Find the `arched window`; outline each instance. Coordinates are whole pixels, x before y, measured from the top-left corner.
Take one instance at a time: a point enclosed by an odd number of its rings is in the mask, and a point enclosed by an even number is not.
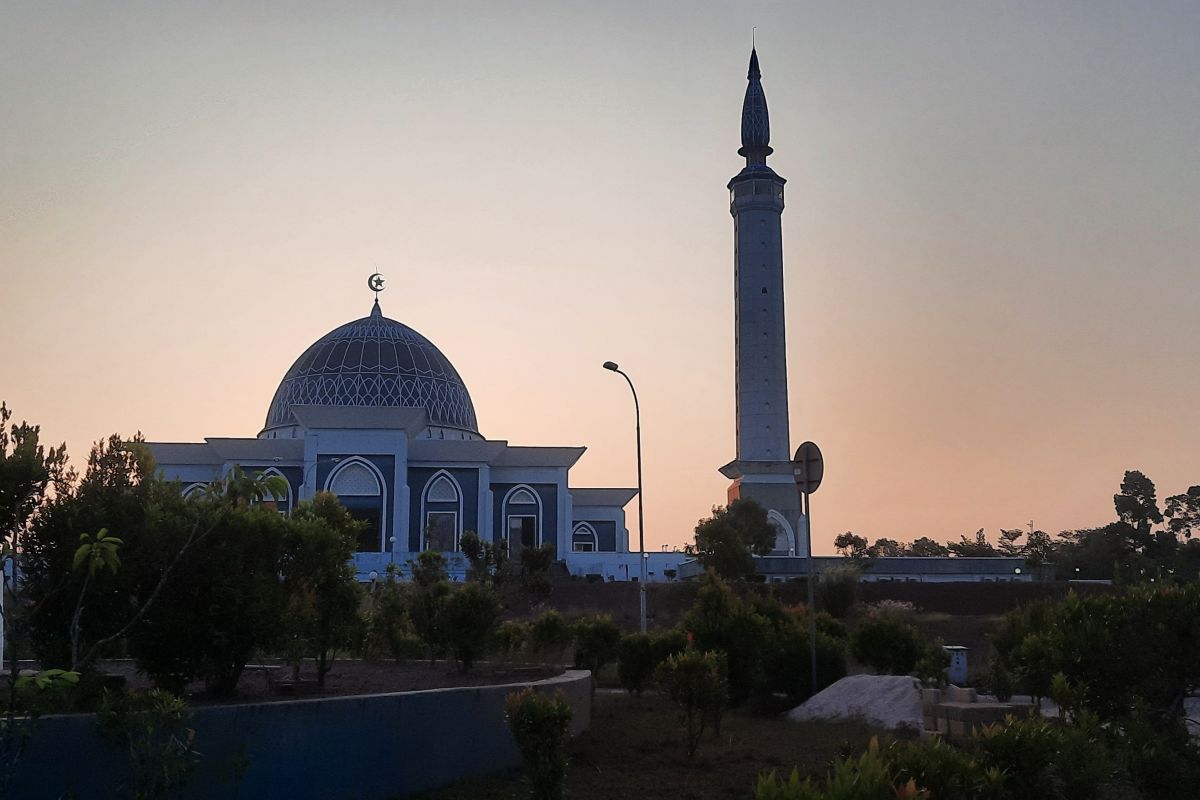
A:
[[[443,470],[436,473],[429,479],[422,493],[422,536],[421,549],[448,552],[457,551],[462,531],[462,489],[451,474]]]
[[[260,504],[265,507],[272,508],[284,514],[291,513],[293,497],[290,483],[287,479],[278,469],[272,467],[262,471],[262,477],[277,477],[283,480],[287,486],[287,490],[285,495],[281,497],[275,497],[268,492]]]
[[[594,552],[598,550],[598,536],[593,526],[586,522],[581,522],[575,525],[572,534],[572,552]]]
[[[358,540],[357,548],[359,552],[382,552],[386,515],[386,490],[382,475],[374,465],[362,458],[354,457],[342,461],[327,478],[324,489],[335,494],[354,519],[367,523]]]
[[[203,483],[192,483],[183,490],[182,495],[185,499],[199,499],[203,497],[207,489],[207,485]]]
[[[538,547],[542,544],[541,525],[541,501],[536,492],[528,485],[519,485],[509,490],[504,497],[502,508],[504,523],[504,538],[511,556],[518,557],[521,549]]]
[[[791,527],[785,518],[778,512],[772,509],[768,513],[768,520],[775,530],[775,542],[770,555],[775,556],[783,556],[796,555],[796,546],[794,534]]]

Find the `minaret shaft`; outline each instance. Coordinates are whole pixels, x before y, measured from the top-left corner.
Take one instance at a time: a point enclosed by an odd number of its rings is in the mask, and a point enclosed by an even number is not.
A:
[[[790,459],[781,217],[784,205],[784,180],[765,167],[747,170],[730,182],[731,210],[735,227],[736,436],[737,460],[784,461]]]

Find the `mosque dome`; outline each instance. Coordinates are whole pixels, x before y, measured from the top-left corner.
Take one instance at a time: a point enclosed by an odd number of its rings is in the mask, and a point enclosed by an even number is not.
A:
[[[290,407],[294,405],[316,405],[358,407],[398,407],[425,408],[430,426],[457,430],[478,436],[476,415],[467,388],[451,363],[428,339],[400,322],[384,317],[377,300],[369,316],[342,325],[319,339],[300,356],[286,373],[271,402],[264,431],[297,424]]]

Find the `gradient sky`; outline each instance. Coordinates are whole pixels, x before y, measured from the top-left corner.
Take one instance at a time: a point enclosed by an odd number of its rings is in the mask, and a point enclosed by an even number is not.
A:
[[[826,483],[813,499],[815,550],[830,553],[834,534],[943,538],[1028,524],[1052,531],[1106,522],[1124,469],[1143,469],[1167,496],[1200,482],[1200,368],[1200,4],[1186,3],[435,3],[4,3],[0,13],[0,398],[83,461],[90,442],[113,431],[175,442],[257,434],[275,387],[293,360],[328,329],[369,312],[368,273],[385,273],[384,312],[428,336],[454,363],[471,390],[483,434],[521,444],[587,444],[572,485],[634,485],[632,406],[625,383],[599,366],[612,358],[634,377],[643,400],[647,549],[689,540],[695,521],[724,499],[727,482],[715,469],[733,457],[732,229],[725,184],[742,166],[736,151],[751,26],[756,27],[779,173],[789,179],[784,234],[793,446],[811,437],[826,453]]]

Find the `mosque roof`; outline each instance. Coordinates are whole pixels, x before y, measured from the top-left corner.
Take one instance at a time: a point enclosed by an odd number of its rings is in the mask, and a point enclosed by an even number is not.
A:
[[[297,424],[292,406],[394,407],[424,409],[430,426],[440,426],[478,435],[476,415],[466,386],[449,360],[428,339],[400,322],[384,317],[377,300],[369,316],[342,325],[319,339],[302,354],[285,374],[270,404],[264,430]]]

